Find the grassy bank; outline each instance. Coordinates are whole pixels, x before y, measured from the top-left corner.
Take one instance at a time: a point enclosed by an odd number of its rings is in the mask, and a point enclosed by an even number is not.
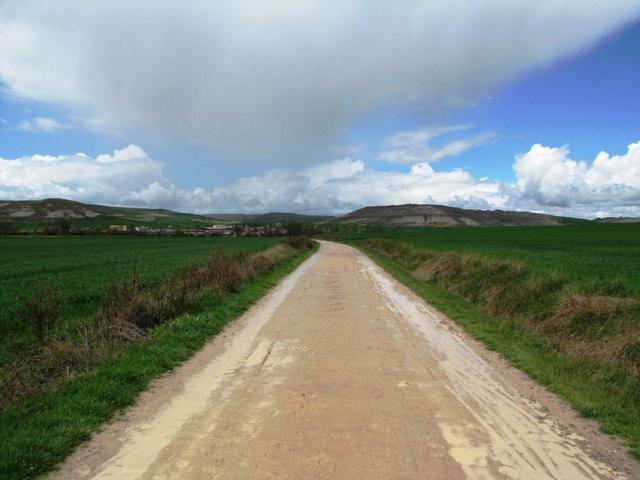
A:
[[[241,282],[228,291],[223,292],[217,289],[204,289],[186,313],[151,328],[143,341],[129,343],[116,355],[102,362],[88,372],[67,378],[53,390],[30,396],[0,412],[0,478],[31,478],[48,471],[67,456],[81,442],[89,438],[91,432],[113,416],[116,412],[133,403],[138,394],[155,378],[187,359],[228,323],[239,316],[287,274],[293,270],[314,251],[315,247],[310,250],[301,250],[260,273],[252,280]]]
[[[566,254],[567,261],[554,270],[537,264],[533,265],[504,247],[502,256],[497,248],[492,256],[467,251],[461,254],[445,248],[433,249],[416,247],[427,240],[394,237],[392,233],[387,239],[351,239],[350,242],[361,248],[385,269],[455,321],[490,348],[501,353],[515,365],[571,403],[581,415],[599,420],[605,432],[619,435],[626,440],[636,456],[640,456],[640,383],[639,379],[640,351],[640,311],[635,282],[629,277],[602,283],[595,281],[602,272],[593,269],[587,277],[574,277],[569,273],[576,269],[566,263],[575,262],[579,254]],[[522,238],[518,248],[522,250],[527,238]],[[598,263],[593,257],[588,263]],[[586,256],[597,254],[596,249]]]
[[[39,286],[46,284],[58,289],[63,305],[60,322],[72,327],[76,320],[92,314],[102,303],[112,282],[122,277],[130,277],[135,267],[142,288],[151,288],[176,271],[189,265],[204,261],[212,251],[221,248],[230,253],[238,252],[253,253],[278,243],[278,238],[190,238],[178,237],[90,236],[82,237],[0,236],[0,328],[3,334],[0,340],[0,358],[6,359],[34,340],[32,331],[24,325],[20,315],[20,309],[25,299],[32,295]]]
[[[215,280],[202,275],[198,268],[208,264],[211,270],[228,269],[223,256],[234,256],[234,262],[248,262],[250,256],[278,244],[277,238],[231,238],[97,237],[25,237],[0,237],[0,267],[3,271],[0,287],[0,408],[26,395],[48,388],[61,377],[89,368],[126,342],[144,337],[144,331],[151,325],[182,312],[200,287]],[[154,309],[149,309],[149,299],[155,300]],[[180,277],[190,277],[190,283],[181,282]],[[118,311],[124,307],[130,307],[128,312]],[[222,264],[216,266],[212,264],[214,260]]]

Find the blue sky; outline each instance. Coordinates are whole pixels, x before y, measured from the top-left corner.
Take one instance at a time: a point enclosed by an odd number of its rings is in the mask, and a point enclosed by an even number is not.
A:
[[[636,21],[613,32],[589,48],[518,78],[478,100],[477,104],[448,117],[448,123],[473,125],[475,131],[494,131],[499,137],[488,145],[439,162],[436,168],[445,170],[462,166],[478,177],[488,176],[505,181],[515,181],[512,166],[515,154],[526,152],[535,143],[558,146],[568,144],[575,158],[591,160],[602,150],[623,153],[629,143],[640,139],[638,115],[640,109],[640,22]],[[398,118],[386,112],[372,132],[369,124],[356,129],[351,134],[352,141],[366,143],[371,137],[380,138],[399,130],[410,130],[422,126],[425,120],[421,118]]]
[[[369,204],[424,202],[483,208],[511,208],[590,217],[640,214],[640,144],[637,114],[640,109],[640,6],[634,1],[576,4],[512,2],[478,10],[462,2],[403,4],[395,9],[359,2],[344,2],[350,7],[329,9],[314,1],[295,7],[266,2],[219,10],[190,1],[176,11],[137,0],[131,9],[83,6],[68,2],[45,6],[29,0],[0,5],[0,197],[17,199],[56,196],[115,204],[166,207],[194,211],[255,211],[288,210],[313,213],[338,213]],[[65,24],[71,8],[78,9],[74,24]],[[600,151],[607,155],[593,163]]]

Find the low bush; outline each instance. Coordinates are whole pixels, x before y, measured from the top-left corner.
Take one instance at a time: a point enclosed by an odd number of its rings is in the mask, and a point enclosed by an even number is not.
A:
[[[260,253],[250,254],[239,252],[227,254],[223,249],[216,249],[204,264],[191,266],[165,280],[153,289],[143,289],[135,265],[129,278],[112,281],[108,288],[102,307],[96,312],[92,321],[83,323],[73,331],[52,338],[53,327],[58,320],[61,303],[58,292],[49,286],[37,290],[24,303],[23,318],[32,325],[39,342],[19,359],[4,365],[0,369],[0,408],[32,393],[48,389],[58,383],[61,378],[87,370],[115,353],[125,344],[146,340],[149,330],[172,319],[188,310],[197,300],[199,295],[206,290],[221,296],[236,291],[245,283],[254,279],[263,272],[295,254],[296,250],[307,249],[310,239],[296,239],[291,243],[273,246]]]
[[[282,241],[284,244],[296,249],[309,249],[313,247],[313,241],[311,238],[304,236],[289,236],[283,238]]]
[[[44,343],[55,325],[60,318],[61,306],[60,294],[55,288],[50,285],[44,285],[39,288],[30,296],[24,299],[21,315],[23,321],[32,327],[36,338],[40,344]]]
[[[579,360],[593,361],[617,368],[635,377],[640,377],[640,301],[632,297],[608,295],[600,292],[625,294],[629,290],[617,280],[585,287],[584,292],[576,293],[576,287],[565,278],[552,271],[544,273],[531,271],[524,264],[508,260],[499,260],[452,252],[439,253],[417,249],[409,245],[382,239],[369,239],[362,242],[365,247],[397,261],[409,269],[415,279],[434,284],[461,297],[468,302],[481,308],[485,313],[520,327],[530,328],[543,335],[556,350]]]

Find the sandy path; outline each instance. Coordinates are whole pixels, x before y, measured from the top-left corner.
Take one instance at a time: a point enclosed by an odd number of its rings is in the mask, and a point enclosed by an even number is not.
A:
[[[576,417],[568,407],[457,331],[449,322],[353,248],[325,242],[319,251],[276,289],[182,367],[154,383],[135,406],[77,451],[52,478],[143,479],[325,478],[398,479],[518,478],[525,479],[640,478],[640,469],[615,442],[598,434],[593,425]]]

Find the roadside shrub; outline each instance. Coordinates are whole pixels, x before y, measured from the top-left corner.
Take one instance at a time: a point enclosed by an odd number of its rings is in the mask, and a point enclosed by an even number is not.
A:
[[[211,255],[207,263],[208,277],[211,286],[222,293],[231,291],[232,292],[237,290],[242,281],[242,273],[239,264],[242,260],[241,255],[226,255],[220,248]]]
[[[611,336],[618,333],[629,335],[636,331],[640,330],[640,302],[632,298],[619,297],[572,295],[565,298],[555,306],[554,313],[548,322],[547,329],[557,335],[561,334],[567,337],[574,338],[578,337],[587,342],[599,339],[603,336]]]
[[[523,264],[452,252],[438,253],[419,250],[407,244],[380,239],[369,239],[362,242],[366,247],[399,262],[410,270],[413,277],[424,282],[430,282],[458,295],[468,302],[475,304],[501,321],[533,329],[543,335],[555,349],[574,358],[595,361],[614,366],[636,377],[640,376],[640,301],[630,296],[629,287],[618,278],[594,282],[577,294],[567,280],[555,272],[540,273],[531,271]]]
[[[598,330],[602,329],[603,325],[608,321],[618,319],[630,314],[640,315],[640,302],[632,298],[626,298],[602,296],[593,296],[573,295],[563,299],[556,307],[554,314],[550,321],[552,327],[556,329],[561,328],[566,329],[571,335],[586,334],[597,335]]]
[[[31,296],[26,298],[24,301],[21,313],[21,317],[24,322],[30,325],[39,344],[43,344],[57,322],[60,318],[62,303],[59,293],[55,288],[49,285],[45,285],[35,290]]]
[[[496,285],[497,293],[489,299],[487,306],[488,312],[493,315],[516,316],[527,319],[531,322],[536,323],[547,317],[549,308],[556,302],[558,294],[565,283],[564,279],[553,273],[544,276],[540,275],[529,274],[523,267],[519,274],[517,268],[511,279],[505,278],[505,283]]]
[[[134,295],[129,301],[122,305],[118,312],[118,320],[125,321],[144,329],[148,329],[160,323],[160,312],[155,308],[151,299],[146,295]]]
[[[305,249],[309,249],[313,247],[313,241],[309,237],[303,236],[291,236],[285,237],[282,240],[283,243],[292,247],[298,250]]]
[[[295,249],[287,244],[282,243],[270,248],[265,251],[258,254],[256,256],[265,258],[269,266],[275,265],[277,263],[295,254],[296,253]]]
[[[629,341],[623,346],[620,357],[621,366],[626,370],[630,371],[635,377],[640,377],[640,334],[633,339]]]
[[[409,266],[414,265],[413,277],[423,281],[433,282],[463,297],[471,303],[484,305],[491,314],[514,313],[521,313],[527,310],[533,300],[538,297],[537,292],[539,286],[534,282],[523,282],[527,269],[521,264],[513,262],[498,261],[451,253],[436,254],[427,252],[423,255],[414,255],[415,259]]]
[[[261,272],[267,270],[280,261],[287,257],[289,254],[285,251],[284,255],[280,254],[274,257],[268,257],[262,254],[258,254],[250,258],[252,267],[256,275]],[[282,253],[282,249],[278,248],[272,249],[277,251]]]
[[[221,294],[237,291],[244,282],[254,279],[262,272],[292,253],[276,245],[262,254],[249,255],[242,253],[226,254],[221,248],[212,252],[205,265],[193,266],[165,282],[152,292],[142,292],[135,268],[130,281],[113,282],[109,290],[102,313],[103,320],[130,324],[143,330],[147,330],[172,318],[185,311],[194,300],[197,293],[204,288],[210,288]]]
[[[203,289],[212,289],[221,295],[238,290],[242,284],[255,278],[261,273],[295,253],[291,246],[280,244],[259,253],[250,255],[240,253],[228,254],[220,249],[213,252],[205,264],[194,265],[167,279],[154,289],[143,289],[135,264],[130,276],[113,281],[106,290],[102,307],[96,313],[92,322],[84,322],[75,332],[66,334],[61,338],[52,338],[50,334],[60,318],[62,302],[58,293],[53,287],[45,286],[35,291],[31,297],[25,299],[21,313],[23,320],[33,326],[38,345],[18,360],[0,366],[0,408],[27,395],[47,389],[64,377],[86,370],[119,351],[123,344],[146,340],[149,330],[178,316],[189,308]]]
[[[594,280],[589,284],[583,287],[583,292],[588,295],[618,297],[624,297],[631,296],[633,292],[630,288],[627,282],[619,278],[610,278],[606,279],[600,279]]]
[[[104,300],[102,310],[102,317],[109,318],[115,318],[122,306],[129,302],[133,297],[135,293],[131,283],[115,280],[110,283],[107,289]]]

